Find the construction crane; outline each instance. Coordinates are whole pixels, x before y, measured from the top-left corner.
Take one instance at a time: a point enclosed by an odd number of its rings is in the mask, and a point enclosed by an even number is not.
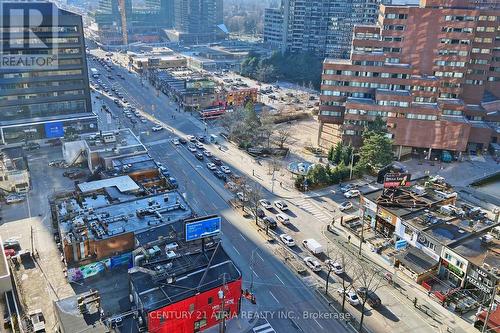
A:
[[[128,45],[128,36],[127,25],[126,8],[125,1],[127,0],[118,0],[119,7],[121,19],[122,32],[123,36],[123,43],[126,45]]]

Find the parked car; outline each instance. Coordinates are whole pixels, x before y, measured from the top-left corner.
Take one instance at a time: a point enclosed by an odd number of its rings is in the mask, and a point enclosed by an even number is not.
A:
[[[273,229],[273,230],[277,228],[277,223],[275,219],[269,216],[267,216],[262,219],[263,223],[264,221],[265,226],[267,226],[271,229]]]
[[[223,165],[223,166],[220,167],[222,172],[224,172],[225,174],[229,174],[231,173],[231,169],[230,171],[229,167]]]
[[[325,264],[327,264],[332,270],[335,274],[341,274],[344,272],[343,268],[341,264],[330,259],[326,259],[328,260],[325,260]]]
[[[205,142],[205,137],[203,136],[197,136],[196,139],[200,142],[202,143]]]
[[[157,132],[163,130],[163,127],[159,125],[155,125],[157,126],[153,126],[152,129],[153,132]]]
[[[188,146],[188,150],[194,153],[198,151],[197,150],[195,146],[195,144],[194,146],[191,142]]]
[[[269,210],[273,208],[273,207],[270,201],[265,199],[260,199],[262,200],[259,200],[260,205],[266,209]]]
[[[40,144],[32,142],[31,142],[27,143],[27,144],[23,146],[23,149],[27,151],[31,151],[40,149]]]
[[[178,138],[174,138],[172,141],[173,144],[177,146],[178,145],[180,145],[180,142]]]
[[[180,138],[178,139],[181,144],[186,144],[187,142],[187,140],[183,138]]]
[[[274,206],[275,206],[282,211],[284,211],[288,210],[288,207],[286,203],[280,200],[276,201],[274,201]]]
[[[256,210],[256,214],[258,218],[264,218],[266,216],[264,210],[260,208],[257,208]]]
[[[344,197],[348,198],[352,198],[357,197],[360,195],[360,191],[358,190],[350,190],[344,193]]]
[[[236,195],[240,201],[245,202],[246,202],[250,199],[247,198],[249,197],[247,196],[242,192],[237,192]]]
[[[168,180],[172,187],[174,188],[178,188],[178,184],[177,180],[173,177],[169,177]]]
[[[356,306],[360,304],[360,300],[355,291],[351,290],[344,290],[343,288],[339,288],[338,287],[337,292],[341,295],[345,293],[346,297],[346,299],[351,305]]]
[[[280,213],[276,215],[276,220],[282,223],[283,224],[288,224],[290,221],[289,217],[286,215],[282,213]]]
[[[217,157],[213,157],[212,159],[213,163],[220,166],[221,164],[222,166],[222,161],[218,158]]]
[[[364,301],[366,297],[366,303],[372,307],[373,308],[375,308],[381,305],[381,300],[376,293],[364,287],[361,287],[356,290],[357,295]]]
[[[355,185],[351,184],[346,184],[340,187],[341,192],[343,192],[344,193],[353,189],[355,189]]]
[[[205,149],[204,151],[203,149],[203,154],[207,157],[212,157],[212,153]]]
[[[204,145],[202,143],[198,142],[196,142],[195,145],[198,149],[204,149]]]
[[[282,242],[289,247],[291,247],[295,246],[295,242],[293,238],[289,235],[285,234],[281,234],[279,237]]]
[[[305,264],[315,272],[317,272],[321,271],[321,265],[319,262],[319,261],[312,257],[305,257],[304,260]]]
[[[213,163],[207,163],[207,166],[209,170],[217,170],[217,168],[215,164]]]
[[[11,250],[19,251],[21,250],[21,246],[19,241],[15,239],[8,239],[3,242],[3,244],[4,250],[13,249]]]
[[[347,201],[344,202],[343,202],[339,205],[339,209],[340,211],[344,211],[352,208],[353,206],[351,202]]]
[[[204,158],[203,154],[198,152],[198,153],[195,154],[196,158],[201,161],[201,160],[205,159]]]
[[[218,171],[214,171],[216,172],[214,173],[216,177],[225,181],[226,179],[226,175],[222,172],[220,170],[216,170]]]
[[[186,139],[191,142],[195,142],[196,140],[195,136],[191,135],[187,135]]]

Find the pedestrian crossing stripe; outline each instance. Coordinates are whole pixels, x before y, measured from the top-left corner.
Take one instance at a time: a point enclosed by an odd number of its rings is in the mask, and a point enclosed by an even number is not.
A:
[[[307,200],[302,200],[300,201],[295,203],[298,207],[314,216],[315,217],[319,220],[324,222],[328,222],[332,219],[325,214],[324,214],[322,210]]]
[[[253,328],[253,332],[256,333],[276,333],[276,332],[269,323],[267,323]]]

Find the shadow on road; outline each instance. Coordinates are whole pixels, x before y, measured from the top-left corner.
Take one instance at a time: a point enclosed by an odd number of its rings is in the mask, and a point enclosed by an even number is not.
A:
[[[383,305],[380,306],[380,307],[376,309],[379,313],[385,317],[393,322],[398,322],[400,321],[399,317],[395,315],[392,311],[385,306]]]
[[[290,210],[286,210],[288,211],[282,212],[284,213],[291,217],[297,217],[297,215]]]
[[[290,223],[285,226],[290,230],[295,232],[299,232],[299,229],[294,225]]]

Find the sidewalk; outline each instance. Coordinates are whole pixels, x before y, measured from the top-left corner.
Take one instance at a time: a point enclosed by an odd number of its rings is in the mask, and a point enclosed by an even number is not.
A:
[[[241,310],[239,315],[226,321],[226,327],[225,332],[232,333],[245,333],[251,331],[252,327],[256,324],[258,319],[259,319],[257,315],[251,315],[259,313],[259,308],[257,304],[253,304],[247,299],[243,297],[241,301]],[[217,325],[203,331],[209,333],[220,333],[219,326]]]

